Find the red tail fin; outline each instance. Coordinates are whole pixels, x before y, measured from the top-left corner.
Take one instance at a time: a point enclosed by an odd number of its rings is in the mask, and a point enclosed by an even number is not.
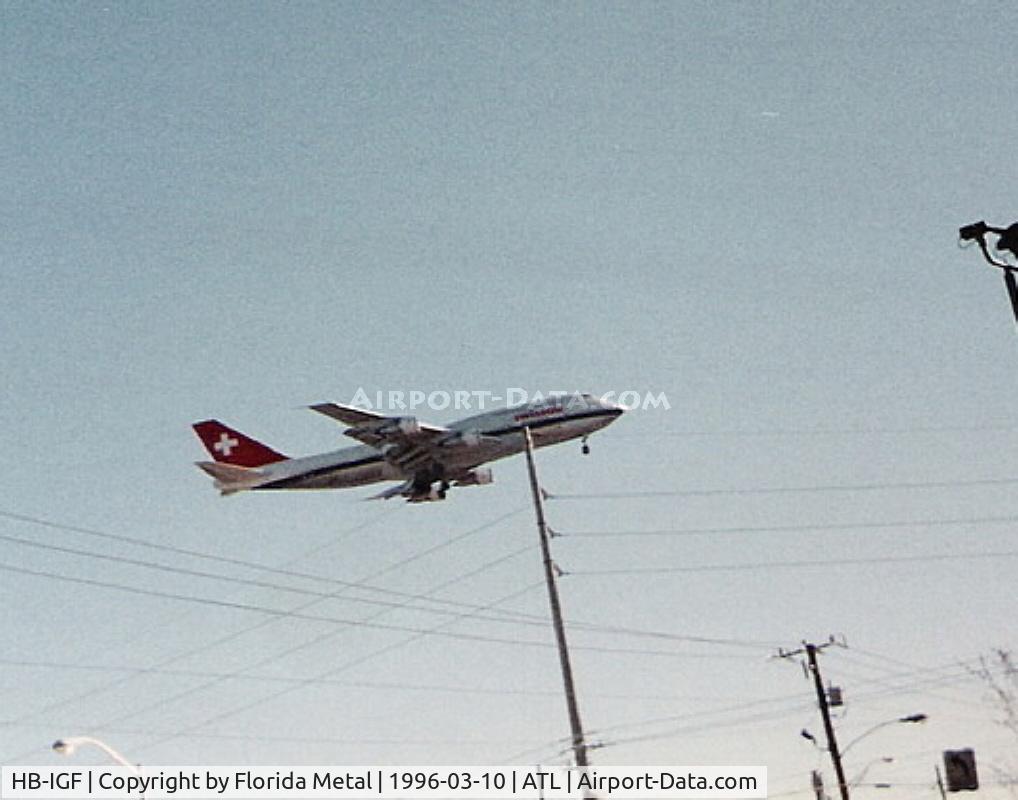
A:
[[[217,420],[205,420],[192,426],[213,459],[217,462],[246,467],[257,467],[289,458],[233,429],[226,426]]]

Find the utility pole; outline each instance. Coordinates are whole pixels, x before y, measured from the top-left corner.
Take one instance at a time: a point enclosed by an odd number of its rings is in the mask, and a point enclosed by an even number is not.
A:
[[[947,800],[945,789],[939,765],[935,765],[935,772],[940,795],[943,800]]]
[[[832,760],[838,782],[841,800],[850,800],[848,786],[846,781],[833,725],[831,720],[827,697],[822,680],[816,657],[817,651],[834,643],[833,638],[819,647],[811,643],[803,642],[804,648],[793,652],[778,651],[781,657],[789,657],[805,652],[808,663],[808,669],[813,678],[826,736],[828,751]]]
[[[834,730],[830,715],[827,699],[816,658],[817,647],[810,643],[806,643],[805,648],[810,670],[813,676],[828,745],[828,749],[833,762],[842,800],[849,800],[849,794]]]
[[[811,776],[812,786],[817,800],[825,800],[823,781],[821,773],[817,770],[813,770]]]
[[[541,547],[552,618],[557,643],[571,730],[572,746],[576,767],[588,767],[587,751],[578,708],[556,582],[555,570],[550,552],[548,528],[545,521],[542,496],[538,481],[533,454],[533,444],[529,426],[524,426],[523,430],[527,463]]]

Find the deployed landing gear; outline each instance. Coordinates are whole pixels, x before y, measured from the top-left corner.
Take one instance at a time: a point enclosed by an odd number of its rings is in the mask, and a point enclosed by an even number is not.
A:
[[[424,478],[415,480],[409,493],[405,495],[408,501],[413,503],[438,501],[446,499],[447,490],[450,488],[450,484],[444,479],[430,479],[431,476],[425,476]]]
[[[584,455],[590,455],[590,448],[587,442],[587,436],[584,436],[581,440],[581,453]]]
[[[449,484],[444,482],[429,484],[419,488],[415,486],[414,490],[410,493],[405,495],[409,503],[433,502],[446,499],[446,494]]]

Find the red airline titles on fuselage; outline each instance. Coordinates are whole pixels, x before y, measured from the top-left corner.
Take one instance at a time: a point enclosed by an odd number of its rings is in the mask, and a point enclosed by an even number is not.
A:
[[[562,413],[564,409],[562,406],[553,406],[542,409],[515,415],[514,420],[518,422]]]

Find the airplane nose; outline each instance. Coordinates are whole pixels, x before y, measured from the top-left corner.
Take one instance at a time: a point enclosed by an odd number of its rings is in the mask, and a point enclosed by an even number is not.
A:
[[[620,416],[626,409],[622,405],[605,400],[601,400],[601,406],[605,409],[611,412],[615,416]]]

